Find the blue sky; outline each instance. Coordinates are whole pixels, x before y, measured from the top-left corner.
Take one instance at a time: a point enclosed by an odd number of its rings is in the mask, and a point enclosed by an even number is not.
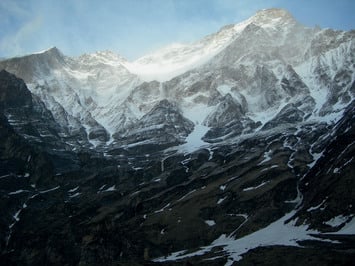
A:
[[[239,22],[251,16],[259,9],[275,7],[285,8],[291,12],[298,21],[307,26],[312,26],[316,25],[346,30],[355,29],[355,0],[100,0],[0,0],[0,57],[8,57],[26,54],[46,49],[52,46],[56,46],[66,55],[75,56],[100,50],[112,50],[131,60],[169,44],[179,42],[191,42],[216,31],[225,25]]]

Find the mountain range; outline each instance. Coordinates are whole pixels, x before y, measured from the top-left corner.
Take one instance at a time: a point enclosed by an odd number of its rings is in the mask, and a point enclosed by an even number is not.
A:
[[[226,26],[196,42],[188,44],[174,44],[131,62],[108,50],[74,57],[67,57],[56,47],[37,53],[0,61],[0,204],[3,215],[0,219],[0,241],[1,259],[9,265],[250,265],[259,263],[267,265],[283,264],[292,265],[347,264],[354,260],[355,206],[354,152],[355,64],[355,32],[306,27],[296,21],[290,13],[281,9],[266,9],[241,23]]]

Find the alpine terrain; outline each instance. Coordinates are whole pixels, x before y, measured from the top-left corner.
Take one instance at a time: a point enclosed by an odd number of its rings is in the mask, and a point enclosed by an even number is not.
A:
[[[297,22],[287,11],[280,9],[266,9],[258,12],[246,21],[228,26],[194,43],[172,45],[131,62],[112,52],[105,51],[73,57],[66,56],[56,47],[38,53],[0,60],[0,265],[303,265],[348,265],[355,259],[355,32],[306,27]]]

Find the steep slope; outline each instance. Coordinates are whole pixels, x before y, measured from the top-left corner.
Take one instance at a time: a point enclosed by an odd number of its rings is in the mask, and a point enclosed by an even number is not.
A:
[[[1,62],[1,67],[11,72],[24,79],[32,93],[40,98],[51,111],[55,119],[69,130],[74,131],[85,131],[89,139],[104,142],[109,139],[109,135],[107,131],[100,123],[101,122],[110,130],[111,128],[107,125],[106,121],[110,121],[110,115],[117,106],[115,101],[126,94],[125,87],[132,82],[135,83],[135,77],[126,70],[122,64],[124,59],[110,52],[99,52],[94,54],[81,56],[78,58],[70,58],[63,55],[58,49],[54,47],[46,51],[20,58],[9,59]],[[119,95],[115,97],[110,96],[117,91]],[[109,100],[114,103],[114,107],[108,103]]]
[[[31,94],[22,80],[3,70],[0,73],[0,107],[1,113],[11,129],[23,138],[27,144],[40,149],[43,152],[47,153],[48,158],[52,157],[52,163],[56,172],[69,171],[79,167],[75,164],[76,158],[75,154],[71,152],[74,149],[80,149],[91,146],[87,140],[85,131],[76,134],[72,134],[64,127],[55,121],[50,111],[47,110],[41,100]]]
[[[124,132],[118,136],[113,137],[118,140],[112,146],[125,147],[126,144],[128,149],[131,146],[141,146],[141,151],[145,150],[148,154],[160,149],[159,146],[168,147],[171,145],[183,143],[188,134],[193,130],[195,124],[183,117],[183,116],[175,104],[173,104],[166,100],[161,100],[156,106],[140,119],[138,123],[131,127],[128,131]]]

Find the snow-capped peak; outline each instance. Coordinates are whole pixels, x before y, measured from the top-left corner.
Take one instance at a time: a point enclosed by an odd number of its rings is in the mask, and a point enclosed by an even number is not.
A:
[[[190,44],[176,44],[165,47],[157,51],[142,57],[131,63],[125,64],[129,71],[137,75],[142,79],[146,81],[158,80],[159,81],[166,81],[191,69],[200,66],[208,61],[232,42],[248,25],[253,24],[266,29],[277,30],[288,25],[293,25],[297,23],[288,11],[274,8],[270,9],[261,10],[254,16],[245,21],[232,25],[226,26],[216,33],[207,36],[201,40]]]
[[[36,54],[57,53],[62,54],[60,50],[57,47],[53,46],[49,48],[44,50],[33,53],[31,53],[35,55]]]
[[[142,79],[146,81],[158,80],[159,81],[166,81],[189,70],[205,63],[224,48],[232,41],[239,30],[230,25],[222,28],[221,30],[216,33],[207,36],[201,40],[190,44],[174,44],[163,48],[157,51],[142,57],[133,62],[124,65],[133,73],[137,75]]]
[[[272,8],[270,9],[264,9],[260,10],[253,16],[251,18],[254,22],[263,23],[269,23],[276,20],[279,21],[281,20],[286,21],[294,21],[294,19],[292,15],[286,10],[278,8]]]
[[[79,62],[86,65],[93,65],[102,64],[114,66],[121,66],[125,63],[127,63],[127,60],[118,54],[115,53],[111,51],[106,50],[104,51],[99,51],[94,53],[88,54],[84,54],[78,57],[77,60]]]
[[[89,54],[85,54],[76,58],[77,62],[87,66],[104,65],[116,67],[123,67],[133,74],[138,76],[145,81],[153,81],[151,80],[165,81],[169,80],[193,68],[195,68],[207,62],[232,42],[248,25],[253,24],[272,31],[279,31],[280,28],[284,29],[288,25],[292,25],[297,23],[288,11],[281,9],[273,8],[258,11],[254,16],[242,22],[232,25],[226,26],[216,33],[209,35],[202,39],[196,42],[186,44],[176,43],[162,48],[152,53],[142,57],[133,62],[129,62],[121,56],[111,51],[100,51]],[[61,54],[57,47],[53,47],[40,53],[56,52]]]

